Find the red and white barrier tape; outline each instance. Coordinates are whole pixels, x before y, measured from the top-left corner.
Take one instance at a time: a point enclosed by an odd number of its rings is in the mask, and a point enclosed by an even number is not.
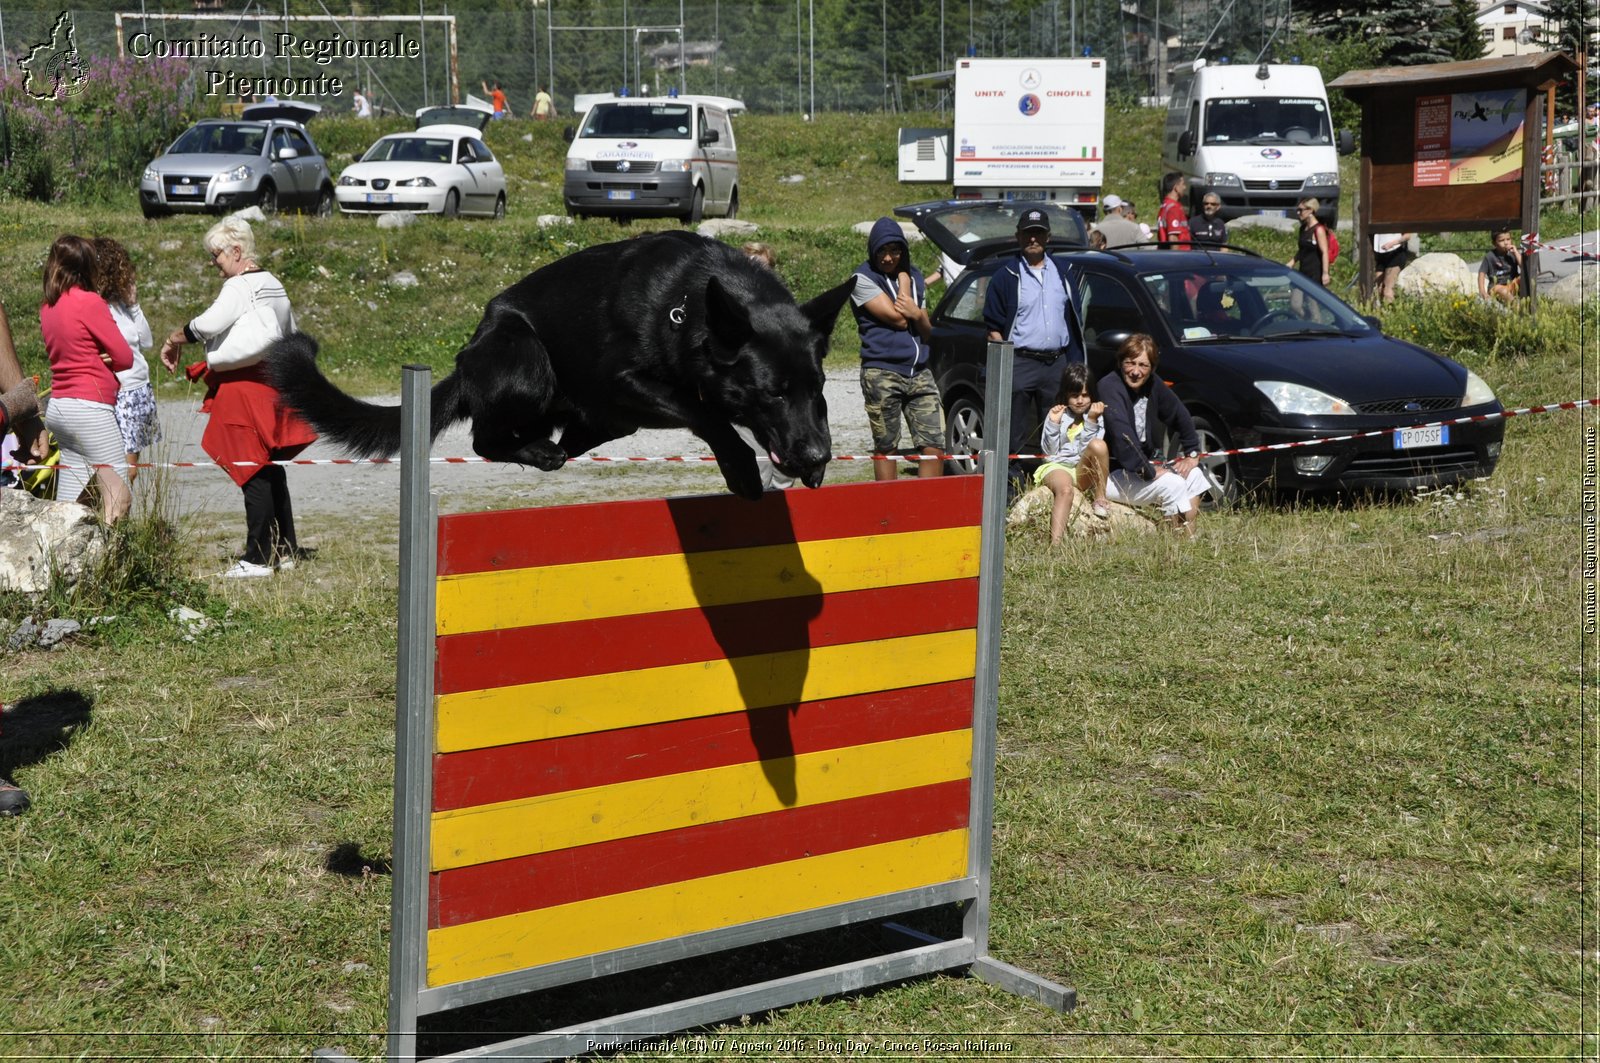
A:
[[[1563,255],[1589,260],[1600,261],[1600,254],[1589,253],[1576,247],[1553,245],[1540,241],[1539,234],[1535,233],[1526,234],[1521,238],[1525,251],[1541,250],[1559,253]]]
[[[227,462],[184,462],[138,463],[132,467],[143,469],[178,469],[232,467],[256,467],[268,464],[283,466],[374,466],[403,464],[399,458],[325,458],[321,459],[292,459],[263,463],[245,461]],[[1408,429],[1426,428],[1485,422],[1522,416],[1600,406],[1600,397],[1499,411],[1495,413],[1474,415],[1404,426]],[[1397,428],[1385,428],[1336,436],[1206,452],[1202,456],[1227,456],[1262,453],[1393,435]],[[568,464],[593,463],[660,463],[683,464],[717,462],[713,455],[643,456],[584,455],[568,459]],[[43,468],[121,469],[123,464],[99,464],[79,466],[48,466],[8,463],[0,467],[9,471],[31,471]],[[470,464],[505,465],[485,458],[475,457],[429,457],[429,464],[461,465]],[[971,459],[971,454],[957,455],[905,455],[907,461]],[[885,455],[835,455],[831,460],[841,462],[872,461]],[[1049,458],[1044,454],[1014,454],[1007,457],[1017,459]]]

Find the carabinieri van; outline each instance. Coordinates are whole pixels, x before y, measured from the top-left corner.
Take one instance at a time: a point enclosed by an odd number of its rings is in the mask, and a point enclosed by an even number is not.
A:
[[[1313,196],[1319,201],[1318,216],[1328,226],[1337,221],[1340,193],[1338,156],[1354,150],[1350,132],[1333,130],[1326,90],[1318,68],[1296,64],[1216,65],[1199,60],[1176,71],[1163,138],[1163,168],[1183,173],[1189,180],[1190,210],[1198,214],[1203,194],[1214,191],[1221,199],[1224,220],[1260,212],[1292,217],[1300,199]]]
[[[564,200],[569,216],[676,217],[688,224],[698,223],[704,215],[736,216],[739,204],[738,156],[730,114],[744,107],[740,101],[725,98],[684,95],[646,98],[604,97],[590,105],[570,143],[565,165]]]

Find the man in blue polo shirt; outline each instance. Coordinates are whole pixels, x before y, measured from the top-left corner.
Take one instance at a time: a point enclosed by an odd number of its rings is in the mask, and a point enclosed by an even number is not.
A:
[[[1017,224],[1018,255],[999,266],[988,287],[983,314],[990,341],[1011,341],[1014,353],[1009,454],[1038,453],[1042,422],[1056,399],[1064,370],[1069,361],[1086,362],[1081,323],[1068,279],[1045,251],[1051,232],[1049,215],[1039,208],[1024,210]],[[1036,462],[1010,461],[1011,494],[1015,494]]]

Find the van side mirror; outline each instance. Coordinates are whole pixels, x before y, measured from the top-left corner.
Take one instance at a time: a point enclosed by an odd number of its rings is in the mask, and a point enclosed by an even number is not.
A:
[[[1348,130],[1340,130],[1337,135],[1338,147],[1338,153],[1341,155],[1350,155],[1355,149],[1353,134]]]
[[[1185,130],[1179,135],[1177,149],[1179,158],[1187,158],[1194,154],[1194,135],[1192,131]]]
[[[569,144],[573,141],[575,134],[575,130],[573,126],[569,124],[563,128],[562,137],[563,141]]]
[[[714,128],[703,131],[700,140],[701,145],[708,145],[720,142],[720,132]]]

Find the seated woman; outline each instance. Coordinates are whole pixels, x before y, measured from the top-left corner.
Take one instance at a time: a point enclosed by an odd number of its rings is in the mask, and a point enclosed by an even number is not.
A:
[[[1177,531],[1191,537],[1195,534],[1199,496],[1210,491],[1210,482],[1199,466],[1200,443],[1188,411],[1172,391],[1155,376],[1160,352],[1152,337],[1143,333],[1130,336],[1118,350],[1118,368],[1099,380],[1097,392],[1105,407],[1106,430],[1112,465],[1107,491],[1110,498],[1131,505],[1158,505]],[[1170,465],[1160,458],[1151,429],[1159,423],[1178,436],[1183,456]]]

